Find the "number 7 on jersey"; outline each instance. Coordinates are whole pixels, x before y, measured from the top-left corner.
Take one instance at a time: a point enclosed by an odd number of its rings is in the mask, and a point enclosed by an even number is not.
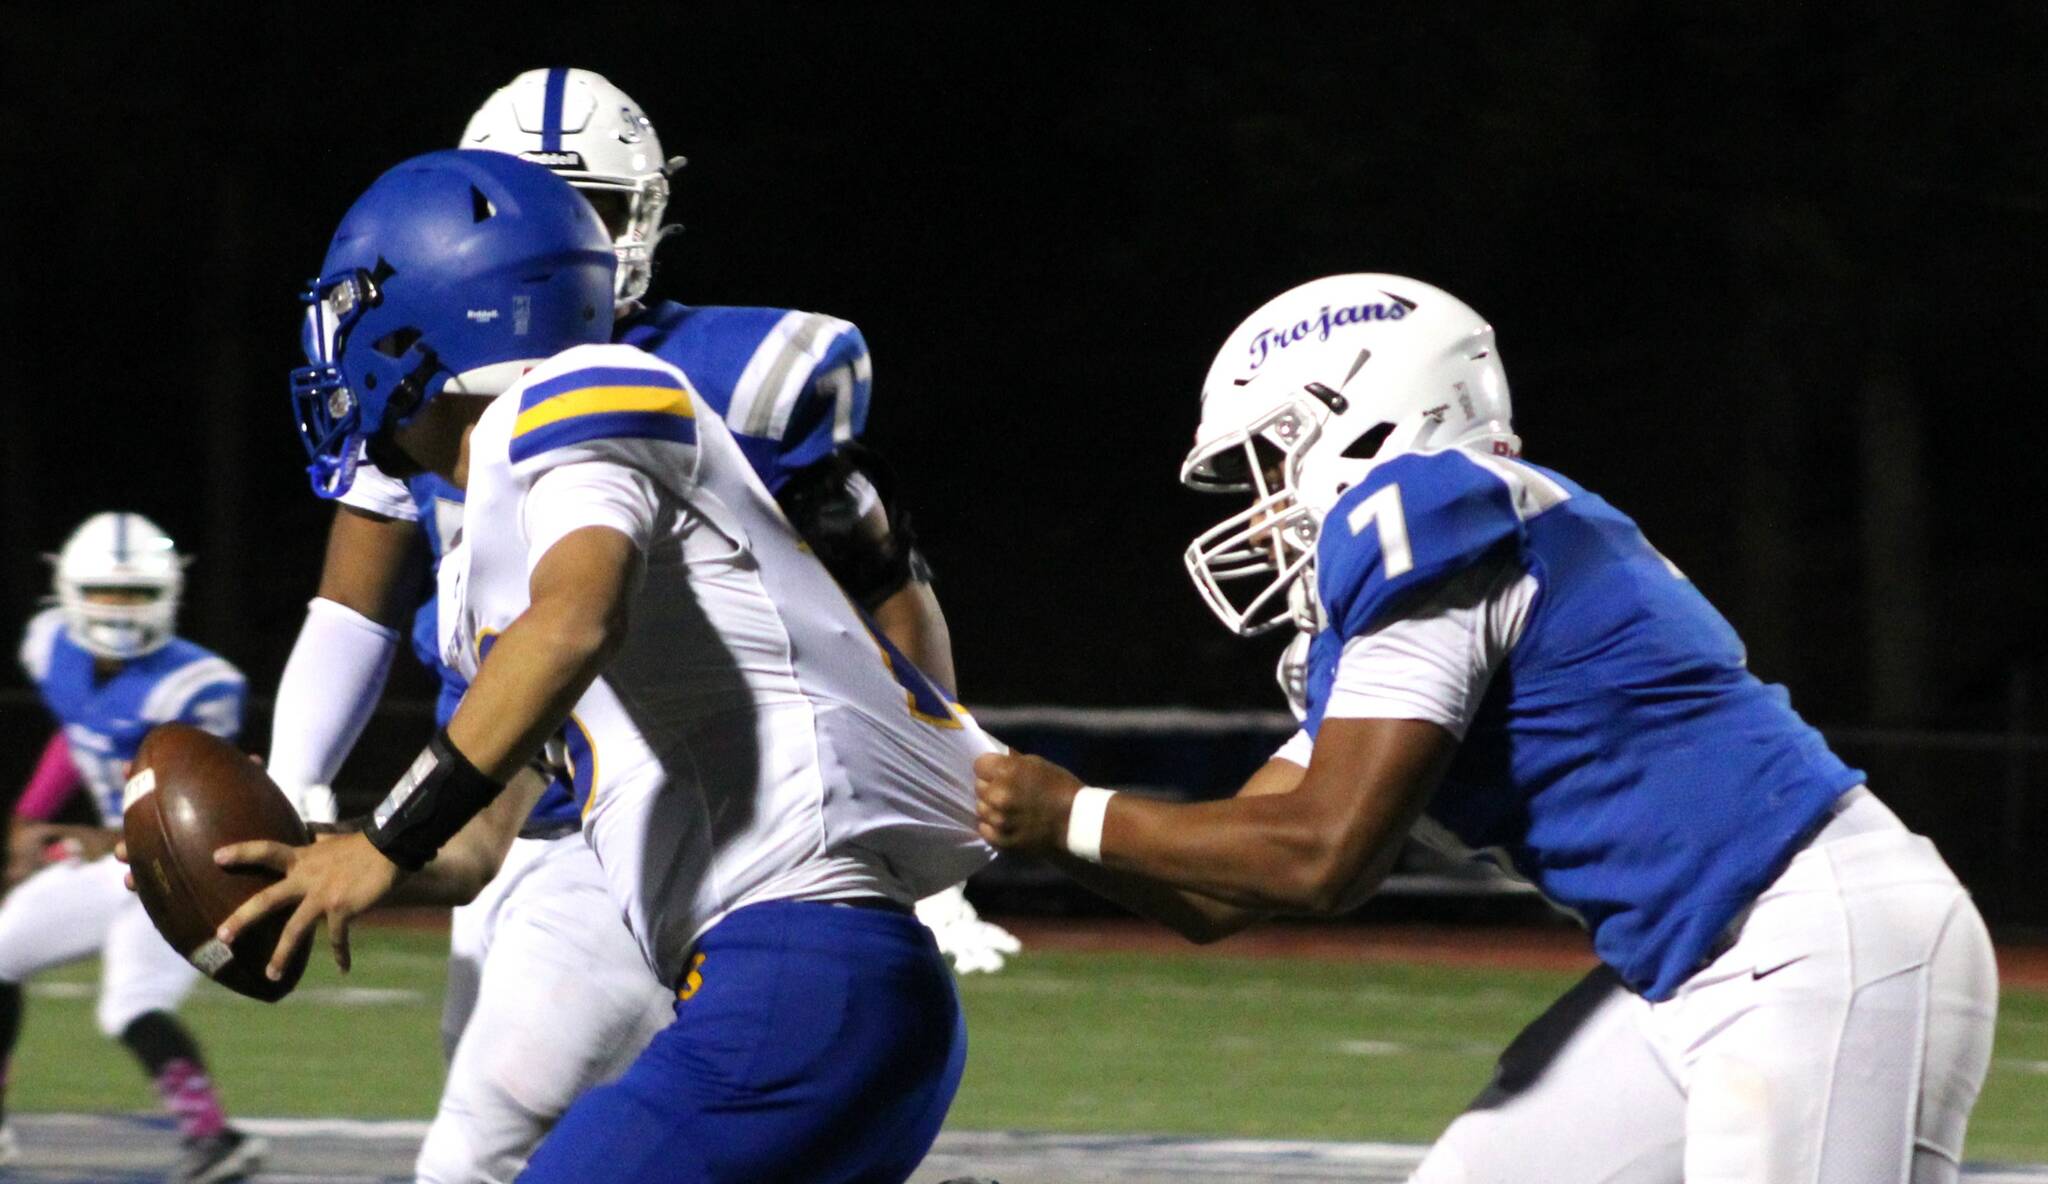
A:
[[[1367,526],[1376,523],[1385,578],[1391,580],[1409,572],[1414,564],[1398,484],[1389,484],[1365,498],[1348,513],[1346,522],[1353,535],[1361,535]]]

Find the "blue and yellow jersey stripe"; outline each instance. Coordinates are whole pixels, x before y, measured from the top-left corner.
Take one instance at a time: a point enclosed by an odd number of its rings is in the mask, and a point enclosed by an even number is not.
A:
[[[962,708],[942,693],[934,683],[906,658],[872,620],[862,613],[862,618],[879,650],[885,667],[892,678],[904,692],[910,714],[919,721],[945,729],[958,729],[963,726],[960,716]]]
[[[697,438],[689,387],[668,372],[634,367],[595,367],[576,370],[532,385],[523,391],[510,445],[510,459],[516,464],[554,448],[601,439],[620,438],[653,439],[694,446]]]
[[[565,744],[572,796],[581,803],[578,817],[587,817],[594,803],[599,770],[597,748],[587,726],[573,712],[560,731]]]

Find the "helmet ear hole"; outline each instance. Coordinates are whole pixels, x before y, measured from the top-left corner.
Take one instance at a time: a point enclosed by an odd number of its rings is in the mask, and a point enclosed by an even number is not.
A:
[[[486,195],[473,184],[470,189],[473,222],[480,223],[487,220],[495,215],[495,208]]]
[[[1371,459],[1375,457],[1393,430],[1394,424],[1382,422],[1359,436],[1341,453],[1344,457],[1352,459]]]
[[[372,347],[376,352],[393,359],[403,357],[423,335],[417,328],[403,327],[388,333],[374,342]]]

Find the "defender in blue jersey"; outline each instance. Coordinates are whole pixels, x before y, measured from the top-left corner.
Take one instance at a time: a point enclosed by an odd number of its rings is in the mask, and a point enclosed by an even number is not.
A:
[[[743,454],[835,578],[919,667],[949,688],[956,686],[945,623],[886,465],[862,443],[872,376],[866,343],[857,327],[836,317],[788,309],[683,305],[647,296],[673,161],[636,103],[595,72],[557,68],[523,73],[479,108],[462,137],[463,146],[501,151],[545,165],[579,189],[605,221],[617,259],[614,337],[684,370],[705,402],[726,419]],[[673,996],[653,983],[622,927],[574,923],[609,908],[565,777],[551,782],[490,886],[454,914],[442,1033],[450,1077],[416,1169],[422,1181],[510,1178],[557,1115],[585,1088],[618,1072],[667,1020]],[[340,493],[321,584],[279,688],[270,770],[314,817],[333,817],[329,784],[367,721],[409,618],[412,648],[440,682],[436,723],[446,725],[462,695],[464,681],[442,663],[436,600],[419,576],[421,541],[432,568],[461,537],[462,490],[400,456],[380,454],[391,474],[363,457]],[[919,912],[961,972],[998,969],[1016,939],[979,919],[957,888],[919,903]],[[524,368],[502,366],[457,376],[451,389],[479,393],[508,387]],[[462,1040],[473,1027],[491,1038]]]
[[[1195,540],[1187,559],[1198,589],[1227,625],[1245,635],[1291,623],[1309,633],[1303,730],[1233,800],[1181,807],[1111,794],[1034,757],[990,756],[978,762],[984,836],[1001,846],[1059,853],[1082,878],[1198,937],[1219,935],[1273,910],[1331,912],[1355,904],[1382,879],[1403,838],[1424,814],[1471,849],[1490,849],[1586,926],[1602,964],[1509,1049],[1494,1083],[1436,1146],[1413,1179],[1424,1182],[1947,1181],[1957,1177],[1966,1120],[1987,1066],[1997,989],[1988,936],[1969,897],[1926,839],[1910,834],[1773,687],[1751,675],[1733,629],[1623,513],[1563,476],[1521,460],[1492,328],[1448,293],[1402,276],[1350,274],[1307,283],[1262,307],[1228,339],[1204,386],[1202,422],[1182,476],[1193,488],[1250,493],[1253,503]]]
[[[128,766],[148,731],[162,723],[182,721],[233,740],[241,728],[246,680],[231,663],[173,634],[184,563],[169,537],[140,514],[116,512],[94,515],[74,532],[56,558],[56,603],[30,620],[19,654],[23,667],[61,730],[76,783],[87,789],[100,825],[60,827],[18,822],[31,841],[16,846],[35,866],[10,868],[10,880],[21,880],[0,903],[0,1088],[23,1017],[22,982],[45,970],[98,954],[104,967],[95,1017],[100,1031],[135,1054],[179,1125],[187,1149],[171,1178],[180,1182],[240,1179],[260,1164],[264,1146],[229,1126],[194,1037],[172,1014],[200,974],[158,936],[140,902],[123,884],[124,868],[113,856]],[[0,1164],[14,1155],[14,1138],[0,1121]]]

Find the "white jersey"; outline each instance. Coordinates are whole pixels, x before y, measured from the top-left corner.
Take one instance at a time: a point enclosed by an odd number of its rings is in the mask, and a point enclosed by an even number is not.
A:
[[[528,574],[550,546],[572,531],[595,524],[619,529],[641,546],[646,570],[622,648],[575,707],[562,736],[590,843],[643,951],[666,983],[679,982],[694,939],[732,909],[772,899],[826,900],[882,895],[906,904],[964,879],[992,856],[976,835],[972,759],[1000,747],[880,638],[800,540],[715,413],[705,408],[680,370],[629,346],[593,345],[571,349],[537,368],[491,405],[472,433],[463,540],[441,563],[444,660],[471,677],[493,639],[528,607]]]

